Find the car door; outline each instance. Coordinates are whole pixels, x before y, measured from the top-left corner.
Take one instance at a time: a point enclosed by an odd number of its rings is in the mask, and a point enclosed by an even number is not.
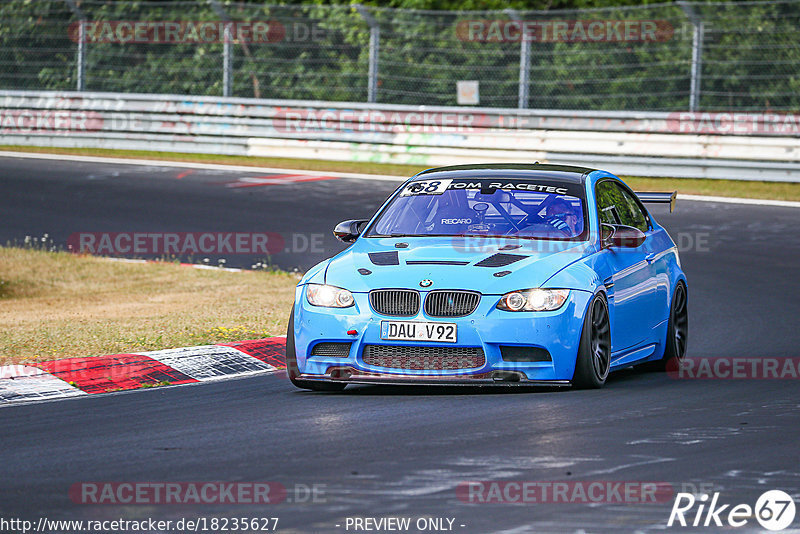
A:
[[[612,333],[612,352],[617,352],[646,344],[660,316],[655,312],[658,304],[657,285],[657,263],[653,261],[658,255],[653,249],[652,228],[648,216],[632,192],[619,182],[610,179],[599,182],[596,186],[596,195],[600,222],[613,225],[621,224],[634,227],[643,231],[647,237],[640,246],[633,248],[613,247],[605,248],[602,252],[605,262],[604,281],[608,291]]]

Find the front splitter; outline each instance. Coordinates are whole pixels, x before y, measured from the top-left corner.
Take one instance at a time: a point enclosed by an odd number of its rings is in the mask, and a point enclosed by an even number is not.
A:
[[[492,378],[489,373],[477,375],[441,376],[417,376],[385,374],[369,374],[354,372],[348,376],[337,374],[333,376],[328,376],[301,374],[298,378],[305,381],[352,384],[395,385],[411,385],[430,386],[434,385],[447,386],[498,386],[511,387],[528,386],[551,387],[571,387],[571,382],[567,380],[531,380],[524,378],[517,380],[505,380]]]

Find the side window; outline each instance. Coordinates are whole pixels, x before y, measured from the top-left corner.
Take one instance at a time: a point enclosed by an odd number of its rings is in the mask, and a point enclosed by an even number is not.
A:
[[[621,224],[635,227],[645,232],[649,229],[647,219],[635,198],[626,190],[613,181],[608,180],[600,183],[596,186],[597,202],[600,222],[608,224]]]
[[[600,222],[608,224],[622,224],[620,214],[620,208],[624,203],[624,199],[621,195],[621,191],[612,181],[602,181],[596,187],[596,197]]]
[[[637,228],[643,232],[647,232],[649,229],[648,221],[639,204],[632,194],[626,190],[619,188],[625,200],[626,208],[622,210],[626,213],[622,214],[623,224]]]

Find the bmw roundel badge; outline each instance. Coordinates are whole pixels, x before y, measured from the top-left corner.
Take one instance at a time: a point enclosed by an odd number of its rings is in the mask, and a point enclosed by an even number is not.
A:
[[[433,284],[433,281],[429,279],[424,279],[420,281],[419,285],[424,288],[429,287]]]

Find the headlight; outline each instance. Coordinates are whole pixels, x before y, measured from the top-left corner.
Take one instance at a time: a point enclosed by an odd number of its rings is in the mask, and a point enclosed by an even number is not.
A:
[[[504,294],[497,305],[497,308],[506,311],[552,311],[561,307],[566,300],[569,294],[569,289],[545,289],[536,288],[532,289],[520,290]]]
[[[308,284],[306,291],[307,300],[311,305],[323,307],[327,307],[344,308],[353,306],[354,300],[352,293],[348,290],[329,285],[313,284]]]

